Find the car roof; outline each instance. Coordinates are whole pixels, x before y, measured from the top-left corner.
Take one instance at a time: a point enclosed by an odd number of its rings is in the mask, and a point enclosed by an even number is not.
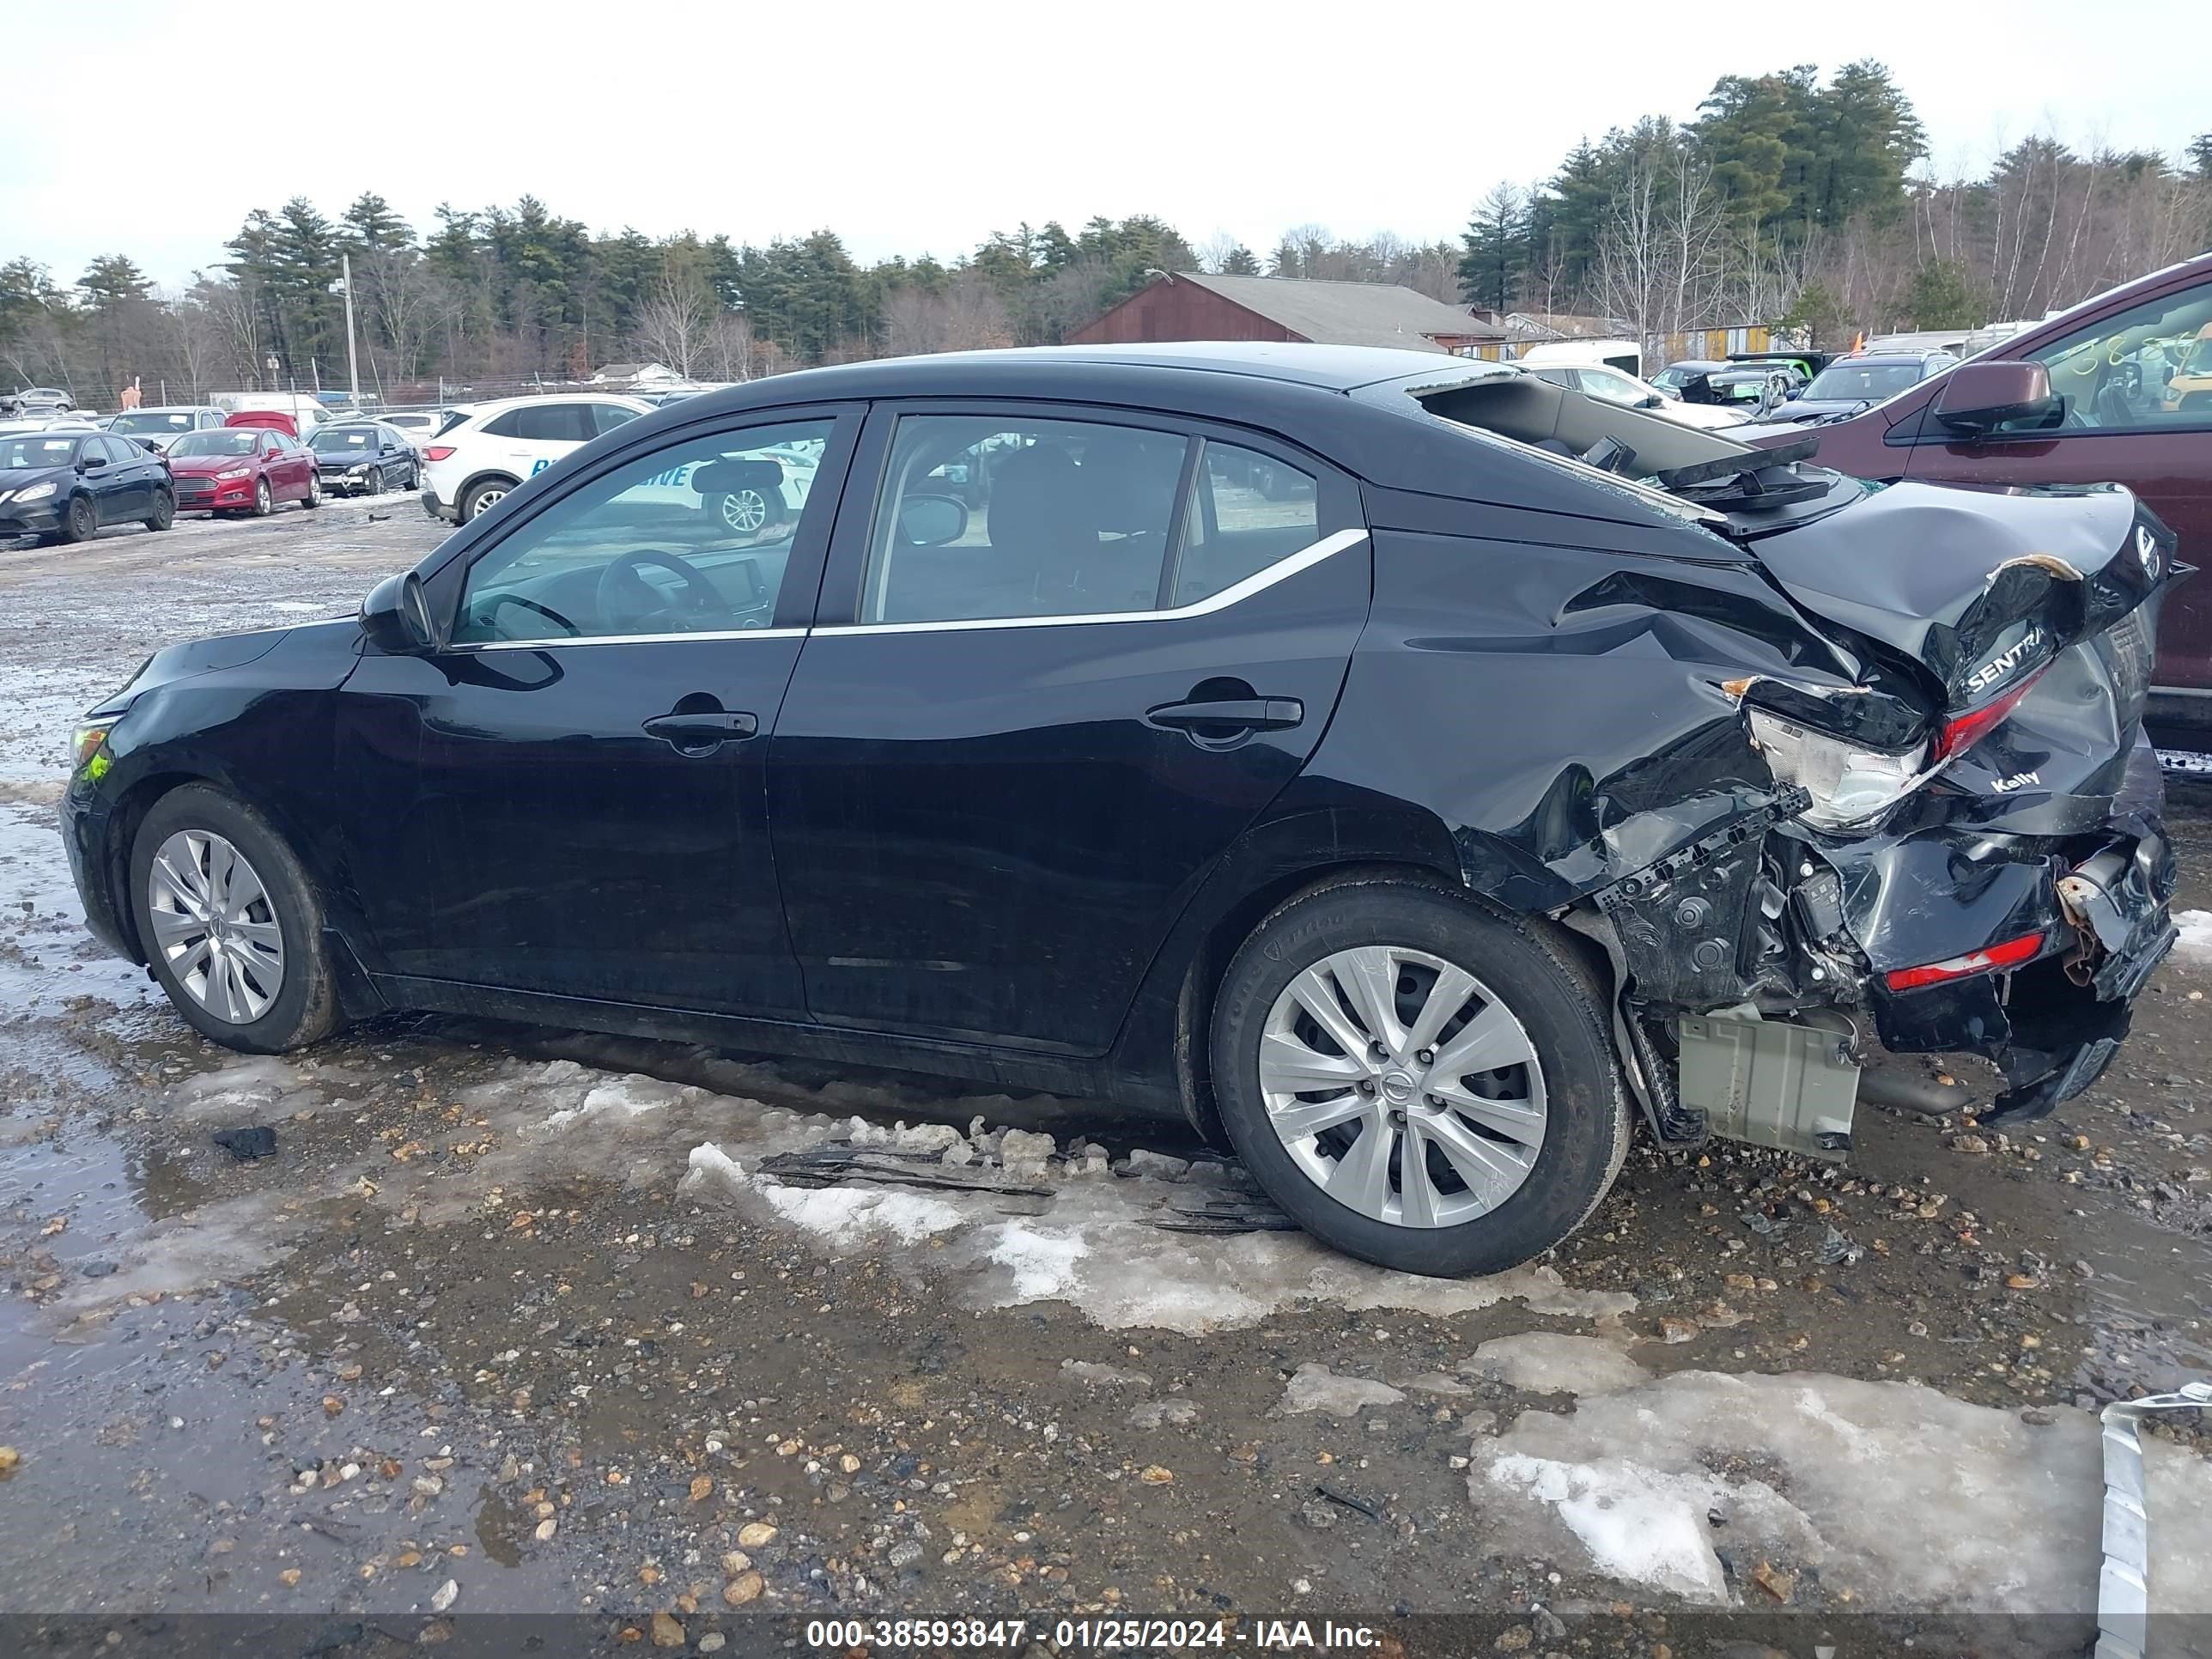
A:
[[[923,395],[914,382],[942,377],[948,384],[1036,375],[1081,379],[1081,370],[1197,370],[1342,392],[1455,365],[1495,373],[1516,372],[1514,366],[1432,351],[1300,343],[1200,342],[1016,348],[877,359],[798,372],[776,380],[806,384],[808,396]],[[687,404],[731,395],[762,384],[756,381],[683,399]],[[869,389],[873,382],[888,388],[879,394]]]
[[[626,405],[638,405],[642,411],[653,407],[628,392],[549,392],[514,397],[450,407],[448,413],[465,413],[471,417],[493,414],[520,406],[577,402],[612,402]]]

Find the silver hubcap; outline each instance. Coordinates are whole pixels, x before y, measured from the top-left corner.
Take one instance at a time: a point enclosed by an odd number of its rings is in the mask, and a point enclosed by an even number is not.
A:
[[[1542,1067],[1527,1032],[1513,1012],[1471,974],[1433,954],[1377,945],[1336,952],[1300,972],[1274,1000],[1261,1038],[1259,1073],[1264,1104],[1276,1133],[1304,1173],[1331,1196],[1368,1218],[1407,1227],[1449,1227],[1492,1212],[1524,1183],[1541,1147],[1547,1117]]]
[[[471,516],[480,516],[502,498],[506,491],[502,489],[493,489],[482,491],[477,496]]]
[[[168,836],[155,856],[149,878],[149,906],[156,946],[174,980],[198,1004],[224,1021],[242,1025],[261,1018],[281,992],[284,977],[283,945],[270,896],[251,864],[227,838],[206,830],[184,830]]]
[[[739,532],[749,533],[758,531],[764,525],[767,516],[767,505],[763,497],[754,489],[744,489],[724,496],[722,501],[722,515],[730,527]]]

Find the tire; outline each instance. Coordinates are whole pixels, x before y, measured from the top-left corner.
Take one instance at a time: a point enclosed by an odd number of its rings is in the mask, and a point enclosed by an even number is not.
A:
[[[323,933],[324,910],[312,881],[284,842],[256,811],[211,786],[191,783],[161,797],[142,823],[131,852],[130,872],[131,912],[155,975],[181,1016],[206,1037],[236,1050],[258,1054],[283,1053],[318,1042],[343,1024]],[[237,873],[240,860],[259,897],[239,906],[217,950],[202,950],[206,896],[240,897],[243,885]],[[265,951],[271,926],[281,952],[271,967]],[[179,902],[180,897],[204,907],[197,917]],[[156,860],[167,858],[166,872],[157,883]],[[231,872],[228,884],[215,871],[218,863]],[[201,897],[195,901],[185,891],[196,884]]]
[[[64,511],[58,538],[64,544],[78,544],[91,538],[96,532],[98,526],[98,514],[93,501],[87,496],[73,496]]]
[[[319,508],[322,502],[324,492],[319,473],[311,474],[307,495],[302,502],[303,508],[309,509]]]
[[[372,468],[365,480],[365,493],[372,496],[384,494],[384,480],[381,468]]]
[[[1324,887],[1291,900],[1255,928],[1225,973],[1212,1023],[1212,1084],[1224,1125],[1246,1167],[1273,1200],[1327,1245],[1388,1268],[1441,1278],[1495,1273],[1527,1262],[1565,1239],[1591,1212],[1615,1180],[1630,1139],[1629,1109],[1604,1010],[1567,948],[1458,894],[1407,880],[1378,878]],[[1405,1050],[1354,1054],[1329,1037],[1308,1011],[1310,999],[1332,994],[1339,1029],[1355,1039],[1368,1030],[1334,972],[1379,967]],[[1448,1076],[1417,1059],[1474,1058],[1478,1020],[1483,1052],[1506,1060],[1504,1066]],[[1296,1079],[1310,1058],[1316,1089],[1270,1091],[1262,1082],[1263,1041],[1275,1085]],[[1279,1133],[1279,1115],[1302,1109],[1320,1133]],[[1405,1151],[1423,1147],[1418,1192],[1405,1186]],[[1411,1048],[1431,1002],[1440,1010],[1427,1048]],[[1446,969],[1467,975],[1465,988],[1432,996]],[[1360,1149],[1376,1145],[1388,1160],[1374,1181]],[[1473,1118],[1450,1103],[1474,1102]]]
[[[252,513],[254,517],[267,517],[274,512],[273,491],[265,476],[257,481],[254,501]]]
[[[459,515],[463,521],[471,520],[487,511],[516,486],[504,478],[488,478],[475,483],[464,494],[459,505]]]
[[[167,489],[160,489],[155,491],[154,513],[143,521],[149,532],[162,532],[170,529],[174,522],[176,509],[173,493]]]

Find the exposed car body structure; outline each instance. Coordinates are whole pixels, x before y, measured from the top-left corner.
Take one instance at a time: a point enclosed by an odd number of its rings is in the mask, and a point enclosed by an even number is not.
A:
[[[93,931],[158,974],[188,1019],[237,1047],[284,1048],[388,1007],[491,1013],[1104,1095],[1227,1135],[1278,1203],[1339,1247],[1417,1272],[1492,1270],[1556,1243],[1601,1195],[1626,1144],[1620,1081],[1667,1146],[1722,1133],[1832,1158],[1845,1152],[1863,1047],[1983,1054],[2005,1071],[2002,1113],[2030,1116],[2089,1085],[2127,1030],[2130,1002],[2173,938],[2158,775],[2139,731],[2157,595],[2172,578],[2172,536],[2124,490],[1881,489],[1481,362],[1353,348],[1206,345],[952,355],[781,375],[629,421],[516,489],[345,621],[172,647],[87,719],[63,815]],[[771,550],[740,538],[673,562],[658,519],[634,552],[562,525],[629,526],[675,470],[747,437],[819,457],[803,509]],[[259,876],[225,936],[148,860],[219,842]],[[1007,430],[1027,434],[994,464],[986,524],[932,484],[947,458]],[[249,974],[228,1014],[193,981],[212,948]],[[767,464],[707,459],[684,475],[702,503]],[[1305,482],[1277,497],[1237,483],[1261,460]],[[1088,515],[1079,550],[1043,533],[1068,509]],[[295,963],[254,990],[252,950]]]

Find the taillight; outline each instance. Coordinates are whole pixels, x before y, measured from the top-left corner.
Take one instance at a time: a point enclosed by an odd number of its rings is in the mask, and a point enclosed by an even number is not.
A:
[[[425,459],[431,462],[440,462],[450,458],[456,451],[455,447],[447,446],[433,446],[427,448],[424,453]]]
[[[2019,965],[2034,957],[2042,947],[2044,936],[2038,932],[1944,961],[1892,971],[1887,975],[1887,984],[1891,991],[1904,991]]]
[[[2011,714],[2043,672],[2040,668],[1989,704],[1948,721],[1935,742],[1933,758],[1938,764],[1966,751]]]

